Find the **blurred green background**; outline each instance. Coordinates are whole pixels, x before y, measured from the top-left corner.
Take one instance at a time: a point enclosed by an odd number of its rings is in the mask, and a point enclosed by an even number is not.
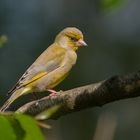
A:
[[[0,35],[5,35],[8,37],[8,41],[6,45],[0,49],[0,97],[1,99],[0,104],[1,106],[6,99],[6,93],[15,83],[30,65],[40,54],[44,50],[52,43],[57,33],[67,26],[75,26],[83,31],[88,47],[79,50],[77,64],[73,69],[69,76],[60,86],[56,87],[56,90],[65,90],[99,81],[110,77],[117,74],[127,74],[139,70],[140,66],[139,59],[140,61],[140,7],[139,9],[140,1],[138,0],[26,0],[22,1],[16,0],[8,1],[10,0],[0,0]],[[132,140],[140,140],[140,98],[135,98],[116,102],[106,105],[101,108],[94,108],[64,116],[56,121],[49,121],[53,128],[52,130],[46,130],[42,131],[47,135],[48,140],[125,140],[123,139]],[[30,101],[27,97],[21,97],[13,107],[14,109],[23,102]]]

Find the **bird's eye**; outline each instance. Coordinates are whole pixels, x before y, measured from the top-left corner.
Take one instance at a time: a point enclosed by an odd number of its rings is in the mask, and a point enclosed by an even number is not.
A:
[[[72,37],[71,36],[71,40],[76,42],[78,40],[76,38]]]

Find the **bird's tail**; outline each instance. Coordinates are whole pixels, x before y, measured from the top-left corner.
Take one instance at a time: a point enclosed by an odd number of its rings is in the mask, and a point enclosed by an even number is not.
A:
[[[30,88],[22,88],[17,90],[11,95],[11,96],[4,104],[0,109],[0,112],[4,112],[7,108],[9,108],[10,105],[18,98],[24,94],[28,93],[30,90]]]

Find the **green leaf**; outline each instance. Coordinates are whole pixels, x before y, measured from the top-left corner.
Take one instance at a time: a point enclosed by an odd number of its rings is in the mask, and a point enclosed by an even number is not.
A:
[[[124,1],[125,0],[100,0],[100,2],[102,10],[107,11],[109,11],[114,10],[114,9],[119,7]]]
[[[16,140],[16,136],[12,127],[10,123],[5,116],[0,116],[0,140]]]
[[[57,112],[57,110],[58,112],[61,107],[61,105],[56,105],[42,112],[35,117],[37,120],[45,120],[50,118],[56,114]]]
[[[0,35],[0,47],[3,47],[8,41],[8,39],[6,35],[2,35],[1,37]]]
[[[26,134],[26,133],[17,119],[16,120],[14,116],[10,116],[8,117],[7,115],[7,118],[10,123],[10,124],[12,127],[17,140],[24,140],[24,138]]]
[[[6,113],[1,113],[0,116],[0,140],[44,140],[44,136],[43,136],[41,131],[37,124],[37,121],[33,118],[29,116],[20,114]]]
[[[25,133],[24,140],[44,140],[44,138],[38,126],[37,127],[37,122],[35,120],[28,116],[22,115],[17,114],[16,116],[15,114],[15,117],[19,122],[22,128],[24,129]]]

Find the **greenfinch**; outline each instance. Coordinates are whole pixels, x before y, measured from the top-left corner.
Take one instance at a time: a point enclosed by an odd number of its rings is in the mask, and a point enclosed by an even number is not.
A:
[[[13,88],[8,92],[12,94],[11,96],[5,103],[1,108],[0,111],[3,112],[18,98],[23,95],[30,93],[44,92],[45,91],[56,92],[52,89],[56,86],[62,81],[63,81],[68,74],[69,72],[75,64],[77,59],[77,55],[76,52],[79,48],[83,46],[87,46],[83,38],[83,36],[82,32],[78,29],[74,27],[67,27],[58,34],[55,39],[53,44],[48,47],[36,60],[27,70],[22,76]]]

